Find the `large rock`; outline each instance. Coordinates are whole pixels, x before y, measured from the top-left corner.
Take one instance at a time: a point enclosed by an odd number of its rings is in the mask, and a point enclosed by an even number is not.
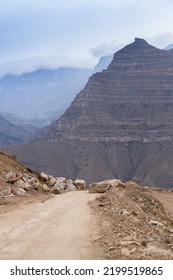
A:
[[[92,193],[103,193],[110,189],[111,185],[108,183],[104,181],[103,182],[95,183],[90,184],[89,187],[89,192]]]
[[[61,194],[62,192],[57,186],[53,186],[50,190],[50,193],[55,194]]]
[[[56,188],[60,189],[62,191],[66,189],[66,183],[59,182],[55,182],[57,183],[53,186]]]
[[[23,189],[27,191],[33,190],[34,189],[34,185],[29,184],[28,182],[24,182],[24,181],[20,179],[19,181],[18,179],[18,181],[14,183],[14,187],[19,189],[19,188]]]
[[[56,184],[57,180],[55,177],[51,176],[49,176],[48,186],[52,187],[53,186]]]
[[[16,182],[22,178],[22,175],[20,174],[18,174],[12,171],[8,172],[5,176],[7,184],[8,183],[14,184]]]
[[[73,182],[74,184],[78,190],[85,190],[86,188],[86,181],[81,179],[77,179]]]
[[[108,179],[110,180],[100,181],[102,182],[93,183],[89,185],[89,189],[90,193],[95,193],[93,192],[99,193],[103,193],[110,189],[112,187],[116,188],[117,187],[125,188],[125,183],[124,183],[121,181],[117,179]]]
[[[74,191],[78,190],[77,189],[75,185],[74,185],[72,180],[68,180],[70,181],[67,181],[66,185],[65,190]]]
[[[20,188],[18,190],[17,188],[16,195],[19,196],[26,196],[27,195],[25,190]]]
[[[56,180],[57,183],[67,183],[68,180],[66,178],[62,177],[57,177]]]
[[[111,180],[107,180],[104,182],[108,184],[112,187],[120,187],[125,188],[126,187],[125,182],[124,184],[121,180],[115,179],[109,179]]]
[[[42,190],[45,192],[50,192],[50,187],[49,189],[48,185],[44,184],[42,186]]]
[[[49,180],[49,176],[43,172],[41,172],[39,176],[40,176],[40,179],[46,182]]]

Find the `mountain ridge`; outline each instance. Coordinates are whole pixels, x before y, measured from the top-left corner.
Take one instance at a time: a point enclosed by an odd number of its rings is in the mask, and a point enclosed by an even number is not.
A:
[[[81,177],[89,182],[102,180],[113,178],[136,181],[141,184],[151,185],[156,185],[167,188],[172,186],[173,174],[172,176],[173,160],[173,125],[172,121],[173,115],[173,51],[161,50],[150,45],[144,39],[134,39],[136,41],[115,53],[112,61],[106,70],[91,76],[83,90],[81,90],[62,116],[45,129],[43,134],[39,136],[45,141],[37,141],[27,144],[15,147],[9,148],[10,152],[16,152],[21,160],[26,164],[39,168],[44,167],[46,171],[67,177]]]

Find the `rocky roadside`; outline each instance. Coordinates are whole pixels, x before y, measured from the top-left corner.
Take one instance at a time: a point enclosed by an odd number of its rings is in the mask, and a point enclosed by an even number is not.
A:
[[[101,194],[95,201],[90,203],[92,210],[98,217],[100,230],[100,234],[95,241],[104,249],[104,259],[173,259],[173,222],[166,212],[162,204],[155,198],[151,194],[148,188],[139,186],[132,182],[124,183],[118,180],[109,180],[96,183],[90,185],[90,193],[96,192]],[[169,194],[173,196],[173,191]]]
[[[77,179],[73,181],[71,179],[67,179],[63,177],[55,177],[48,175],[43,172],[39,173],[34,172],[31,170],[25,167],[17,161],[16,162],[15,157],[6,154],[0,151],[0,205],[14,204],[18,201],[26,200],[30,198],[34,199],[39,196],[44,199],[49,196],[63,193],[64,192],[69,191],[86,190],[86,184],[85,180]]]

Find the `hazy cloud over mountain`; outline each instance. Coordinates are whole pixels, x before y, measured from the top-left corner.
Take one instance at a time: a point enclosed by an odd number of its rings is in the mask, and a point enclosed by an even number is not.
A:
[[[0,51],[0,75],[9,72],[15,73],[16,69],[20,72],[37,69],[35,68],[40,67],[76,66],[85,67],[94,66],[97,62],[97,57],[116,51],[120,47],[132,41],[134,37],[143,37],[153,43],[155,41],[158,47],[163,47],[168,44],[172,43],[172,33],[173,19],[172,15],[173,5],[173,1],[169,0],[147,0],[143,1],[135,0],[70,0],[32,0],[1,0],[0,19],[0,34],[1,38]]]

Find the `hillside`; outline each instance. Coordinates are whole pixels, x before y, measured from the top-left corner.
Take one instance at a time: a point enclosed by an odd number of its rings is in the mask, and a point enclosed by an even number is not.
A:
[[[114,54],[114,57],[107,69],[90,77],[85,87],[76,97],[64,114],[39,134],[40,141],[34,141],[28,144],[24,145],[9,147],[8,150],[12,153],[17,154],[18,158],[27,165],[35,168],[39,171],[43,170],[61,176],[73,178],[78,177],[83,178],[89,182],[98,181],[110,178],[119,178],[125,180],[132,180],[144,185],[155,186],[160,186],[164,188],[172,188],[173,174],[172,176],[173,160],[173,125],[171,121],[173,117],[173,50],[160,50],[148,44],[145,40],[136,38],[134,42]]]
[[[38,175],[38,173],[34,172],[26,167],[16,160],[14,156],[5,153],[0,150],[0,202],[1,210],[5,212],[9,205],[16,205],[21,204],[24,202],[29,202],[31,203],[38,199],[44,201],[45,197],[45,193],[41,189],[42,183]]]
[[[34,130],[36,129],[32,126],[25,125],[23,124],[22,126],[18,125],[16,125],[8,120],[4,118],[4,115],[0,113],[0,147],[8,145],[16,144],[26,142],[27,140],[32,139],[32,132],[36,131]]]
[[[47,124],[62,114],[64,110],[71,102],[74,98],[77,92],[82,89],[91,73],[92,69],[64,68],[59,68],[52,70],[46,69],[42,69],[32,72],[23,74],[18,76],[12,75],[7,75],[0,79],[0,111],[5,112],[12,113],[17,115],[21,117],[32,120],[32,124],[42,126]]]

